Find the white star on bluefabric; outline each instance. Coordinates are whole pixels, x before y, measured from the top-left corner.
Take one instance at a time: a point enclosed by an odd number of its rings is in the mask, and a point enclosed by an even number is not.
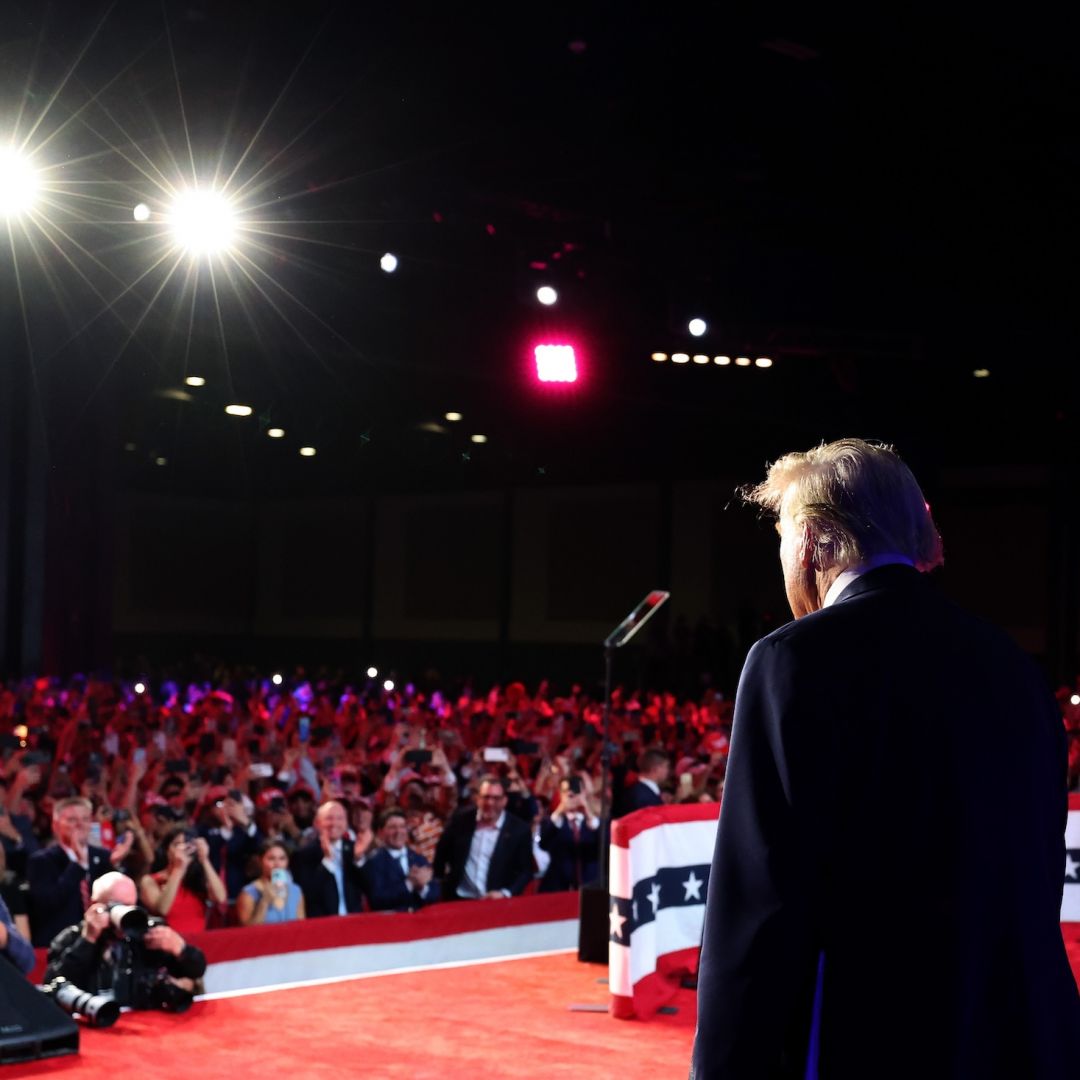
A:
[[[652,905],[654,915],[657,913],[660,900],[661,889],[658,882],[654,882],[650,891],[647,896]]]
[[[1065,873],[1065,877],[1067,878],[1080,880],[1080,861],[1075,860],[1066,852]]]
[[[697,879],[693,871],[691,871],[689,878],[682,883],[686,893],[684,900],[688,901],[692,898],[701,901],[702,898],[700,892],[701,888],[704,883],[703,880]]]
[[[623,935],[623,925],[627,921],[626,917],[619,914],[618,905],[614,903],[611,908],[609,916],[610,922],[610,935],[615,938],[621,938]]]

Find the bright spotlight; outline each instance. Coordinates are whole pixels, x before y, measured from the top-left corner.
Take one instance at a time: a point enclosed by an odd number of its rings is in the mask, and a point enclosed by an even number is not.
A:
[[[1070,697],[1070,704],[1075,706],[1080,704],[1080,694],[1072,694]]]
[[[317,452],[316,448],[309,446],[299,447],[299,455],[305,457],[315,457]]]
[[[755,365],[759,368],[770,368],[773,364],[772,359],[767,357],[758,357],[755,361]]]
[[[146,203],[138,203],[133,210],[133,216],[135,221],[142,222],[149,220],[151,213],[150,209]]]
[[[275,673],[272,677],[272,681],[275,686],[280,686],[283,682],[283,676],[279,673]]]
[[[726,366],[731,364],[731,360],[730,356],[724,355],[719,355],[714,357],[714,363],[721,366]]]
[[[372,666],[367,669],[367,676],[372,679],[376,678],[378,674],[377,667]]]
[[[687,364],[690,360],[690,356],[686,353],[681,352],[672,354],[671,359],[673,363],[680,364]]]
[[[541,344],[536,346],[534,351],[537,376],[540,382],[572,383],[577,381],[578,375],[575,351],[572,345]]]
[[[206,381],[205,377],[193,375],[185,378],[185,384],[192,387],[200,387],[205,386]]]
[[[973,371],[973,376],[976,378],[985,378],[989,377],[990,373],[989,369],[985,368],[978,368]]]
[[[710,357],[705,354],[695,354],[692,361],[696,364],[708,364],[710,361]]]
[[[133,689],[136,695],[141,695],[146,692],[146,688],[145,684],[141,682],[134,683]]]
[[[542,286],[536,290],[536,297],[539,302],[546,306],[552,306],[558,301],[558,293],[552,286]]]
[[[470,436],[470,441],[476,444],[483,444],[487,442],[488,438],[486,435],[477,433]]]
[[[695,318],[690,320],[688,327],[690,334],[695,337],[701,337],[707,332],[707,324],[702,318]]]
[[[163,456],[155,457],[155,465],[163,467],[167,465],[167,458]]]
[[[279,427],[272,427],[267,430],[267,437],[274,439],[280,439],[285,437],[285,430]]]
[[[392,692],[395,686],[394,681],[390,679],[386,679],[383,684],[384,690],[388,692]]]
[[[385,253],[380,259],[380,268],[386,273],[392,273],[398,268],[398,259],[393,253]]]
[[[182,193],[172,203],[167,218],[176,245],[194,256],[210,255],[223,252],[233,245],[236,229],[235,215],[230,201],[221,193],[210,190],[193,189]]]
[[[230,404],[225,407],[225,411],[228,415],[240,417],[247,417],[252,415],[253,409],[251,406],[242,404]]]
[[[658,362],[663,362],[668,359],[668,355],[663,352],[655,352],[651,354],[651,360]]]
[[[450,422],[459,422],[464,418],[462,413],[454,411],[445,412],[445,419]]]
[[[14,218],[32,209],[40,190],[40,180],[37,172],[31,165],[28,159],[12,147],[0,149],[0,216],[7,218]]]
[[[741,356],[735,359],[735,365],[742,367],[750,366],[751,362],[749,357]]]

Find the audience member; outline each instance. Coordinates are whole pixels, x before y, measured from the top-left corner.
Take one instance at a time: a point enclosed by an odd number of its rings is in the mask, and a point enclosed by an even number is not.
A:
[[[638,780],[625,790],[620,816],[645,808],[662,805],[661,787],[669,780],[671,769],[670,756],[662,749],[652,748],[643,752],[640,759]]]
[[[576,889],[597,879],[599,834],[600,822],[597,812],[583,786],[581,777],[571,777],[561,781],[559,804],[541,827],[540,844],[542,849],[550,854],[551,860],[539,886],[541,893]]]
[[[29,975],[35,964],[35,957],[33,947],[17,924],[2,896],[0,896],[0,954],[25,975]]]
[[[361,869],[361,878],[365,895],[372,910],[415,910],[439,899],[439,884],[432,880],[433,870],[428,860],[408,847],[408,827],[404,811],[391,807],[380,816],[378,835],[380,846],[367,857]]]
[[[169,919],[174,929],[183,934],[197,933],[207,928],[209,911],[215,904],[219,909],[227,903],[226,887],[210,860],[208,841],[185,826],[175,826],[163,837],[150,872],[139,880],[139,892],[142,903],[153,914]]]
[[[60,930],[78,921],[89,900],[91,886],[96,879],[123,861],[131,846],[131,833],[110,852],[88,843],[92,814],[91,802],[81,797],[73,796],[60,799],[54,806],[52,825],[55,842],[31,856],[28,861],[29,907],[33,945],[46,947]]]
[[[289,851],[281,840],[269,839],[261,845],[259,856],[260,875],[246,885],[238,896],[236,905],[238,920],[241,926],[285,922],[306,918],[304,898],[300,888],[292,879],[289,869]]]
[[[255,823],[250,818],[239,789],[215,786],[208,789],[204,797],[204,807],[199,819],[199,835],[207,841],[209,858],[225,885],[229,902],[233,902],[248,879],[248,862],[257,852],[262,838]]]
[[[362,909],[362,885],[361,868],[374,840],[370,830],[353,840],[349,835],[345,808],[338,801],[327,801],[320,806],[315,816],[316,840],[298,849],[292,856],[293,874],[303,893],[308,918],[355,913]]]
[[[486,775],[480,779],[475,806],[462,809],[450,820],[438,843],[434,867],[440,882],[441,895],[446,899],[500,899],[520,894],[528,884],[533,874],[532,844],[530,828],[525,822],[507,812],[507,790],[502,780],[495,775]]]

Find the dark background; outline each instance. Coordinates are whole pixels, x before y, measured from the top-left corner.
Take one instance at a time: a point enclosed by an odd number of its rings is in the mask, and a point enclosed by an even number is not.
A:
[[[942,587],[1007,628],[1061,681],[1077,666],[1076,286],[1078,107],[1072,25],[1020,18],[771,18],[714,5],[382,6],[312,2],[300,6],[245,3],[0,4],[0,133],[27,143],[45,174],[48,200],[31,223],[13,223],[0,262],[3,343],[2,555],[5,669],[136,668],[202,651],[236,660],[441,667],[493,675],[592,674],[599,666],[597,642],[651,586],[674,591],[658,635],[634,654],[641,676],[690,684],[707,668],[729,689],[748,641],[785,617],[773,536],[732,495],[781,453],[847,434],[893,442],[923,482],[946,541]],[[160,220],[170,185],[230,175],[243,227],[235,256],[199,264],[170,255]],[[550,335],[576,343],[583,371],[578,385],[552,391],[530,377],[530,345]],[[653,363],[650,353],[679,351],[771,357],[770,370]],[[542,282],[560,288],[558,307],[543,310],[533,296]],[[710,324],[700,343],[685,332],[695,314]],[[231,400],[254,406],[248,420],[223,414]],[[145,226],[130,217],[139,200],[155,211]],[[378,270],[385,250],[401,260],[393,276]]]

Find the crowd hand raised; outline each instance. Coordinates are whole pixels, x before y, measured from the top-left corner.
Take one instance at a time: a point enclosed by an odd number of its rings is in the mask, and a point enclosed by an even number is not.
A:
[[[365,828],[357,830],[357,837],[353,849],[354,859],[358,860],[364,857],[370,850],[374,841],[374,834],[371,828]]]
[[[427,886],[432,879],[433,871],[430,866],[415,866],[410,868],[408,878],[417,889],[420,890]]]
[[[165,952],[178,957],[186,945],[183,939],[173,928],[163,925],[157,925],[148,930],[143,939],[147,948]]]
[[[194,852],[194,856],[199,862],[204,864],[209,861],[209,847],[208,842],[205,838],[200,836],[195,838],[193,842]]]
[[[125,831],[123,837],[115,846],[110,854],[110,862],[113,867],[117,867],[128,855],[132,847],[134,840],[134,832],[130,829]]]

